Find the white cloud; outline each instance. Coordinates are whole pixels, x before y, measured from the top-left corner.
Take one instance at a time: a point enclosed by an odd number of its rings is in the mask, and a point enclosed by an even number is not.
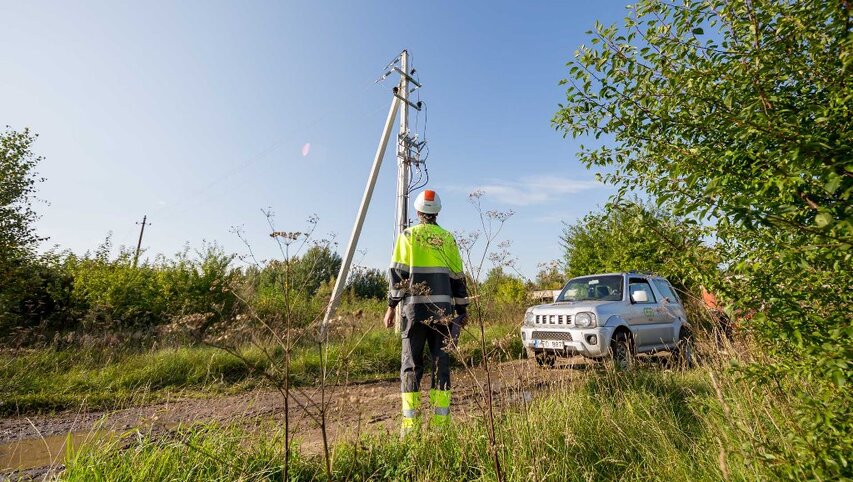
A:
[[[566,213],[555,212],[532,218],[531,221],[535,223],[552,225],[559,224],[567,219]]]
[[[491,201],[518,206],[524,206],[547,203],[563,195],[574,194],[594,189],[600,189],[606,187],[602,183],[592,180],[579,180],[556,176],[533,176],[531,177],[524,177],[517,181],[499,180],[491,180],[486,184],[479,186],[467,188],[456,186],[450,188],[450,190],[472,192],[478,189],[484,191]]]

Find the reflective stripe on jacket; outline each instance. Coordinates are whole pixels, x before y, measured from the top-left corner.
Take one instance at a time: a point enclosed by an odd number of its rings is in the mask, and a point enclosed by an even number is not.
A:
[[[468,304],[467,291],[462,261],[457,244],[451,233],[434,224],[419,224],[405,230],[397,239],[389,271],[391,305],[403,301],[403,313],[409,322],[402,329],[404,337],[413,322],[438,321],[453,315],[453,305],[460,311]]]

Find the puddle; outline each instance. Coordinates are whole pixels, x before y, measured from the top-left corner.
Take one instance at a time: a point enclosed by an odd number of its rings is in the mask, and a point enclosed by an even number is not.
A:
[[[520,391],[513,390],[508,393],[504,394],[504,400],[509,404],[525,404],[530,403],[534,399],[534,395],[532,392],[524,390]]]
[[[31,469],[63,464],[65,459],[65,455],[69,446],[78,447],[84,443],[100,440],[107,436],[109,432],[73,432],[69,434],[58,435],[22,440],[0,445],[0,472]]]
[[[15,471],[22,471],[59,465],[64,464],[66,454],[69,448],[78,448],[82,445],[97,442],[112,442],[123,439],[136,431],[137,429],[124,432],[110,429],[96,428],[86,431],[79,431],[50,436],[20,440],[0,445],[0,474]],[[178,429],[184,424],[177,422],[157,425],[157,427],[169,431]],[[0,481],[6,480],[0,475]],[[153,423],[148,429],[153,429]]]

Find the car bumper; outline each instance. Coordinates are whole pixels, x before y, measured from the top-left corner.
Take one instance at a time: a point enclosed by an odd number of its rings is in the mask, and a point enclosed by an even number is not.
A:
[[[610,339],[614,329],[607,327],[601,327],[585,329],[572,329],[537,326],[523,326],[521,330],[522,342],[526,349],[538,352],[547,352],[565,356],[582,355],[588,357],[597,358],[607,356],[609,352]]]

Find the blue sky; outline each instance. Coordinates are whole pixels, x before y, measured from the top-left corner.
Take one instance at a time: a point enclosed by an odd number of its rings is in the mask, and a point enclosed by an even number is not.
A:
[[[422,80],[421,100],[427,101],[430,183],[445,203],[439,223],[451,230],[475,229],[477,220],[466,193],[482,187],[486,209],[515,210],[504,231],[524,275],[535,276],[537,264],[560,257],[561,221],[572,221],[603,204],[611,191],[598,184],[574,156],[583,140],[563,139],[549,123],[564,95],[559,83],[569,61],[596,19],[609,24],[624,15],[624,2],[147,2],[30,2],[0,3],[0,122],[16,129],[29,127],[40,135],[35,150],[46,158],[38,170],[48,180],[39,186],[40,232],[54,244],[80,252],[95,248],[111,230],[114,244],[135,245],[139,220],[147,213],[150,222],[143,245],[147,255],[177,253],[186,243],[198,248],[203,240],[219,242],[227,251],[244,251],[229,228],[242,225],[260,258],[278,254],[260,208],[272,207],[280,230],[304,230],[308,216],[318,215],[320,237],[335,233],[342,249],[349,235],[388,107],[393,81],[375,85],[386,63],[406,47]],[[385,267],[393,238],[394,162],[389,148],[359,247],[361,264]]]

